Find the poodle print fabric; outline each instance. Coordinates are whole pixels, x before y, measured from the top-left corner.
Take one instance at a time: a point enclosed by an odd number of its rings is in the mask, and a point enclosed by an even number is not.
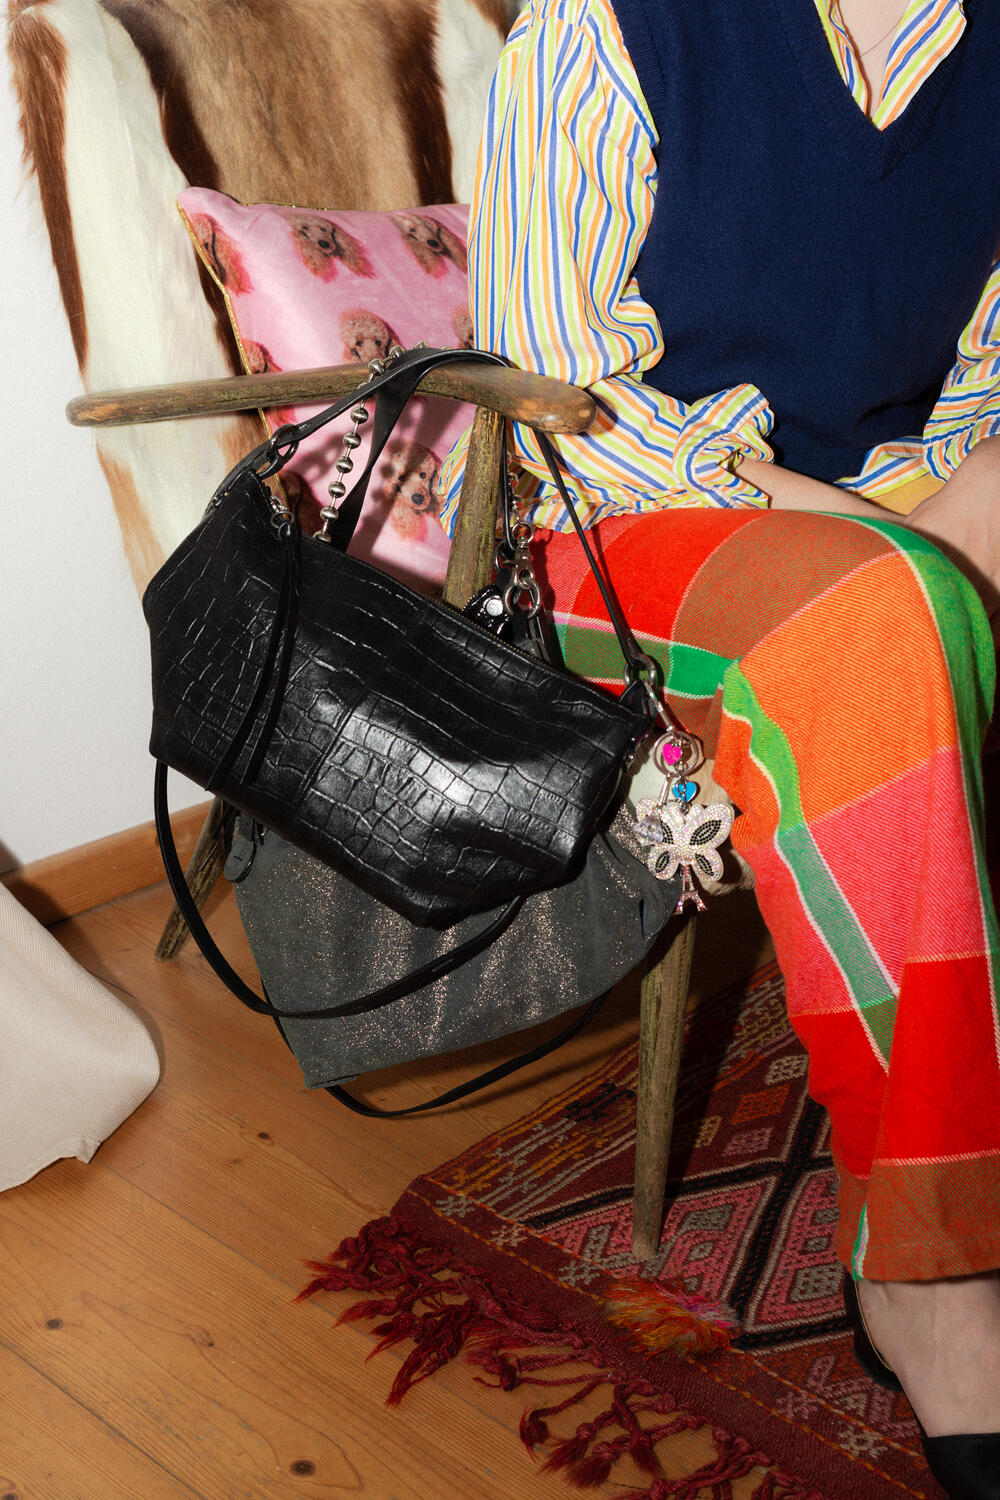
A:
[[[255,373],[358,362],[360,382],[369,359],[385,355],[392,344],[471,347],[466,268],[466,206],[444,205],[404,212],[316,211],[270,204],[243,205],[213,190],[190,188],[179,194],[178,204],[199,255],[224,294],[246,369]],[[417,397],[409,405],[374,472],[362,516],[350,550],[425,593],[437,593],[443,584],[450,542],[441,525],[437,479],[443,457],[472,422],[472,408],[442,399]],[[308,438],[282,472],[282,484],[306,531],[315,528],[351,423],[347,415]],[[306,405],[264,411],[268,430],[315,413],[320,406]],[[360,474],[368,457],[368,428],[363,427],[353,473]]]

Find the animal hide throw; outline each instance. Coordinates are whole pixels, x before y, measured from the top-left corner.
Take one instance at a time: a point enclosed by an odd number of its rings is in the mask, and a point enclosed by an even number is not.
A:
[[[505,0],[245,0],[105,0],[10,0],[9,42],[27,163],[34,175],[85,391],[197,380],[241,370],[222,300],[198,266],[174,200],[189,185],[217,189],[245,202],[266,200],[328,208],[400,209],[468,200],[489,80],[518,4]],[[213,485],[261,435],[257,418],[246,415],[102,429],[97,440],[133,574],[140,589],[198,519]]]

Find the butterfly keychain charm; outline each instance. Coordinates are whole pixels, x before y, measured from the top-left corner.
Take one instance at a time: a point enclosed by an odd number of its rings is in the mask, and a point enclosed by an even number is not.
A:
[[[675,911],[680,914],[690,900],[698,911],[706,908],[692,875],[695,870],[705,878],[720,879],[724,869],[718,847],[729,837],[734,811],[728,803],[694,804],[697,784],[689,778],[703,760],[697,741],[670,725],[652,747],[652,759],[665,778],[659,796],[640,799],[636,805],[635,835],[647,849],[646,864],[657,879],[671,879],[680,868],[683,880]]]

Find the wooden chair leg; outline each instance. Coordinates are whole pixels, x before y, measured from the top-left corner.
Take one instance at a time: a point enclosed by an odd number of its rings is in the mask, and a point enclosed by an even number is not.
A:
[[[214,798],[186,871],[186,878],[197,907],[201,910],[222,873],[225,860],[225,819],[222,801]],[[163,962],[177,957],[190,934],[186,921],[175,904],[168,918],[155,951],[155,957]]]
[[[672,921],[673,935],[664,953],[646,969],[641,985],[641,997],[635,1167],[633,1197],[633,1254],[642,1263],[654,1257],[659,1244],[682,1039],[685,1021],[695,929],[694,913],[686,910]]]
[[[461,609],[492,578],[498,508],[498,473],[505,420],[496,413],[478,407],[473,423],[443,595],[444,602]]]

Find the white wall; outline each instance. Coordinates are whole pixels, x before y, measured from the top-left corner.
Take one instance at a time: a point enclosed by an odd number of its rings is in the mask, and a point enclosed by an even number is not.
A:
[[[152,763],[148,755],[149,687],[148,644],[139,601],[124,559],[109,493],[88,431],[68,425],[63,406],[81,387],[33,181],[25,182],[15,100],[7,67],[0,82],[0,395],[3,497],[0,524],[0,871],[150,820]],[[178,808],[204,799],[205,794],[185,783],[171,798]]]

